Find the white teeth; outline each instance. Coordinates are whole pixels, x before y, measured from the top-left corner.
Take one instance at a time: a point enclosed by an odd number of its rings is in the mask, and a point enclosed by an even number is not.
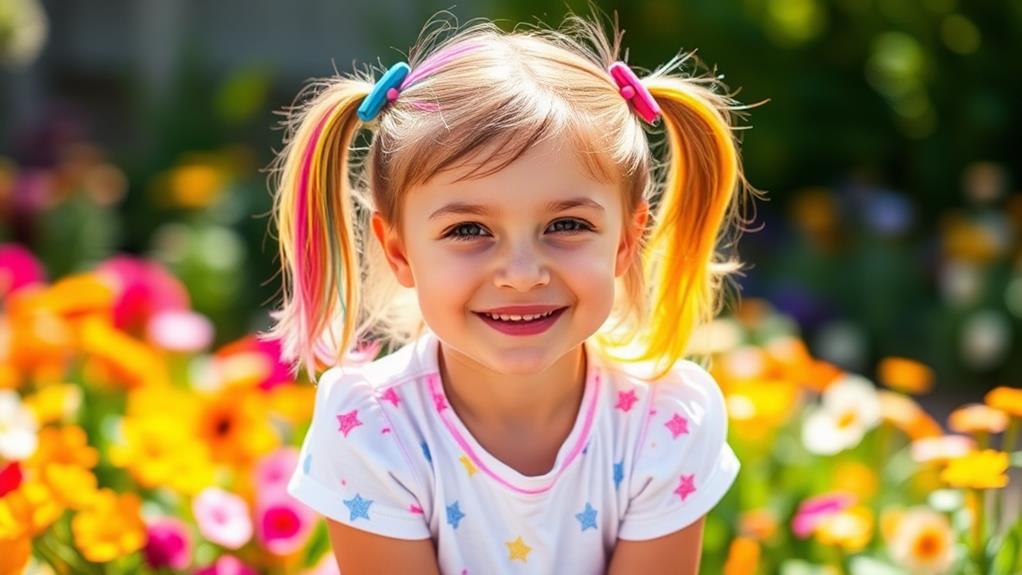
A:
[[[528,315],[515,315],[499,314],[499,315],[487,313],[483,313],[492,319],[506,321],[518,322],[521,321],[531,321],[549,316],[556,310],[542,314]]]

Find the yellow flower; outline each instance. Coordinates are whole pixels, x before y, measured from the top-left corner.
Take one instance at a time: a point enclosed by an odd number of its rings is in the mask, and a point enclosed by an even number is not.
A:
[[[92,505],[76,513],[71,522],[74,543],[87,559],[94,562],[105,563],[140,550],[146,542],[146,528],[140,514],[141,500],[134,493],[118,494],[107,488],[103,488],[98,493]]]
[[[175,416],[173,412],[163,412],[146,416],[131,416],[123,419],[121,430],[122,442],[112,445],[109,452],[111,462],[116,466],[126,468],[135,481],[146,488],[167,487],[188,494],[196,493],[194,486],[196,481],[208,483],[212,478],[212,465],[208,449],[194,434],[194,429],[184,425]]]
[[[855,505],[825,518],[818,524],[814,532],[815,536],[820,543],[827,546],[841,547],[847,552],[854,552],[863,549],[869,542],[873,534],[873,515],[869,508],[861,505]]]
[[[51,463],[42,468],[42,478],[51,489],[54,496],[62,505],[72,509],[80,509],[89,505],[96,498],[97,488],[97,479],[93,473],[87,469],[73,465],[57,463]]]
[[[753,539],[745,537],[738,537],[731,541],[727,558],[723,570],[723,575],[749,575],[755,573],[760,559],[760,546],[759,542]]]
[[[1022,418],[1022,389],[1001,386],[993,389],[985,395],[985,403],[991,407],[1002,411],[1013,417]]]
[[[974,404],[957,408],[951,413],[948,420],[949,426],[952,430],[961,433],[1001,433],[1007,428],[1009,418],[1004,412],[982,404]]]
[[[941,474],[941,479],[953,487],[979,489],[1002,488],[1007,484],[1008,480],[1006,473],[1009,461],[1007,453],[989,449],[974,452],[952,459]]]
[[[177,206],[187,208],[203,208],[212,204],[222,193],[226,178],[222,170],[212,164],[203,162],[195,162],[181,165],[173,169],[167,176],[170,195],[170,200]]]
[[[833,490],[848,492],[856,495],[859,501],[869,500],[876,492],[878,485],[877,473],[869,466],[854,460],[842,460],[836,467],[834,471]]]
[[[783,424],[797,411],[796,407],[800,398],[800,390],[793,382],[782,380],[743,380],[732,383],[726,393],[729,417],[737,424],[733,426],[734,432],[744,439],[750,441],[769,441],[768,432]]]
[[[887,357],[880,361],[878,367],[878,378],[882,384],[892,389],[906,393],[918,395],[929,391],[933,388],[934,375],[933,370],[924,364],[907,358],[897,357]]]
[[[52,285],[42,294],[41,304],[49,310],[65,318],[72,320],[95,314],[102,314],[111,310],[116,299],[116,295],[112,287],[98,275],[89,272],[65,277]]]
[[[33,412],[40,425],[64,420],[71,417],[79,408],[82,396],[81,390],[77,385],[53,383],[44,386],[33,394],[25,398],[24,402]]]
[[[274,386],[268,393],[268,402],[273,412],[280,415],[284,421],[294,426],[298,426],[309,421],[312,415],[316,391],[315,386],[293,383]]]
[[[892,558],[899,564],[914,573],[918,572],[933,574],[946,573],[951,567],[954,557],[954,535],[947,517],[926,507],[916,507],[906,511],[899,517],[889,544]]]

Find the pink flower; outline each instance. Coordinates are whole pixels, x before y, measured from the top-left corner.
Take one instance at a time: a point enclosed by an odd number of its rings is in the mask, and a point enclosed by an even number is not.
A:
[[[242,562],[242,561],[232,555],[223,555],[213,564],[196,571],[194,575],[258,575],[256,571]]]
[[[162,349],[179,352],[200,352],[204,350],[212,343],[214,336],[214,328],[209,319],[198,313],[187,310],[166,310],[158,312],[151,317],[147,325],[147,340]]]
[[[114,307],[114,323],[116,328],[135,334],[140,333],[146,326],[150,318],[160,311],[189,309],[190,303],[189,296],[183,284],[161,266],[145,260],[128,256],[118,256],[105,261],[96,269],[113,283],[118,294]]]
[[[256,537],[260,544],[272,553],[280,556],[289,555],[303,548],[312,532],[316,519],[316,514],[284,492],[278,492],[275,496],[271,494],[262,494],[257,505]]]
[[[216,361],[222,370],[227,368],[237,356],[250,356],[257,360],[260,380],[258,385],[261,390],[268,391],[281,384],[294,383],[288,369],[281,361],[280,356],[281,350],[279,340],[263,340],[253,335],[248,335],[225,345],[216,351]]]
[[[193,501],[193,513],[200,532],[205,539],[229,549],[238,549],[252,538],[253,528],[247,503],[239,496],[216,487],[211,487],[203,490]]]
[[[42,266],[29,250],[17,244],[1,244],[0,249],[0,297],[5,297],[24,286],[45,281],[45,274]]]
[[[795,535],[802,539],[808,538],[813,532],[818,523],[827,517],[841,511],[854,503],[855,498],[852,494],[841,492],[833,492],[816,496],[803,500],[792,521],[792,530]]]
[[[147,563],[154,569],[166,567],[176,570],[183,570],[189,565],[191,558],[191,540],[186,524],[178,518],[172,517],[160,517],[147,522],[147,541],[144,552]]]
[[[297,448],[288,446],[279,449],[263,457],[257,464],[255,471],[255,486],[259,495],[269,494],[276,495],[285,491],[286,485],[297,466],[299,457],[299,452]]]

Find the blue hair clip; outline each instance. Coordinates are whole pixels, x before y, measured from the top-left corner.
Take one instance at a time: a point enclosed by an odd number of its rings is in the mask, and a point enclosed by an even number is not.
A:
[[[397,98],[400,85],[410,71],[410,66],[402,61],[391,66],[383,76],[376,82],[371,91],[362,102],[357,111],[359,118],[364,122],[368,122],[374,119],[388,102]]]

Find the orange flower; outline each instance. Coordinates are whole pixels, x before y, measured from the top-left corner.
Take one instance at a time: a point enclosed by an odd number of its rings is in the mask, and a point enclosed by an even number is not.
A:
[[[756,540],[745,537],[736,537],[730,544],[728,555],[723,570],[724,575],[749,575],[755,573],[758,566],[761,552],[760,545]]]
[[[99,276],[91,273],[84,273],[66,277],[58,281],[47,289],[43,296],[43,305],[53,312],[69,319],[74,319],[93,314],[107,312],[112,309],[116,296],[112,287]]]
[[[985,403],[991,407],[1002,411],[1013,417],[1022,418],[1022,389],[1001,386],[994,389],[987,393],[985,397]]]
[[[897,563],[914,572],[936,573],[947,573],[954,559],[954,535],[947,517],[926,507],[917,507],[904,512],[898,519],[890,544],[891,555]]]
[[[28,461],[29,465],[42,466],[49,463],[67,464],[90,469],[98,463],[99,457],[98,451],[88,444],[88,439],[84,430],[80,427],[73,425],[61,427],[45,427],[40,430],[37,450]]]
[[[98,370],[101,375],[106,375],[130,389],[146,384],[166,384],[169,380],[169,373],[161,358],[154,349],[142,342],[115,328],[108,319],[91,318],[83,322],[81,334],[83,352],[95,360],[90,366],[94,373]]]
[[[897,357],[887,357],[880,361],[878,367],[878,375],[880,383],[892,389],[906,393],[918,395],[929,391],[933,388],[934,375],[933,370],[924,364],[907,358]]]
[[[958,408],[950,414],[948,422],[951,429],[960,433],[1001,433],[1008,427],[1009,418],[1004,412],[982,404],[973,404]]]
[[[777,532],[778,524],[778,520],[774,512],[768,509],[761,508],[752,510],[742,513],[739,519],[739,531],[743,537],[751,538],[760,541],[764,541],[770,538]]]
[[[248,387],[230,386],[222,389],[211,396],[200,412],[198,423],[198,436],[211,449],[213,460],[238,466],[244,466],[277,447],[281,441],[269,416],[269,411],[264,392]]]
[[[977,489],[1004,488],[1008,481],[1006,473],[1009,461],[1007,453],[989,449],[981,451],[969,453],[951,460],[948,465],[941,474],[941,479],[953,487]]]
[[[937,422],[911,398],[903,394],[880,389],[879,394],[882,418],[904,433],[912,440],[916,440],[928,437],[937,437],[943,435],[943,431]]]
[[[832,364],[821,360],[816,360],[806,366],[804,373],[800,377],[796,379],[796,383],[810,390],[821,393],[827,390],[830,386],[844,375],[844,371]]]
[[[31,554],[31,539],[25,536],[14,538],[0,538],[0,573],[8,574],[23,573],[25,568],[28,564]]]

